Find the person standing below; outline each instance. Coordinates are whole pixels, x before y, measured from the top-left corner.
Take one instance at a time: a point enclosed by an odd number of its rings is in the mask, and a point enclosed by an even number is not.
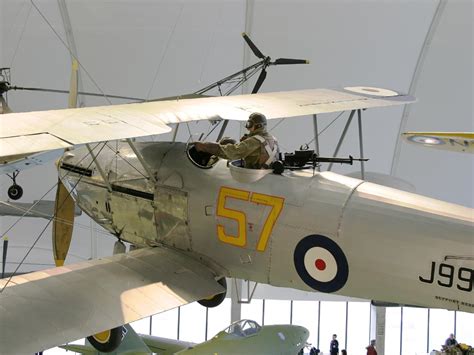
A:
[[[367,351],[367,355],[377,355],[377,352],[375,347],[376,341],[377,340],[372,340],[371,339],[370,344],[367,348],[366,346]]]
[[[446,339],[445,344],[446,347],[452,347],[457,345],[458,343],[453,333],[451,333],[449,337]]]
[[[232,144],[221,144],[209,142],[194,142],[197,151],[210,153],[221,158],[232,160],[243,159],[245,168],[252,169],[266,169],[270,168],[271,163],[277,159],[278,147],[277,139],[268,133],[266,128],[267,124],[266,118],[263,114],[255,112],[250,115],[245,128],[250,132],[242,138],[240,143]]]
[[[332,339],[330,343],[330,354],[333,355],[337,355],[339,352],[339,344],[337,339],[337,335],[335,334],[333,334]]]

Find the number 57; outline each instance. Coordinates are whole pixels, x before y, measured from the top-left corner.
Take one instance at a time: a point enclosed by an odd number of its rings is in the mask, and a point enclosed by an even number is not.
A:
[[[225,227],[218,223],[217,230],[218,237],[222,242],[241,247],[245,247],[247,240],[247,230],[246,228],[247,222],[246,214],[241,211],[230,209],[225,206],[227,198],[245,201],[256,204],[270,206],[271,208],[259,237],[256,250],[261,252],[265,251],[270,235],[284,205],[284,198],[236,189],[225,187],[221,187],[218,198],[216,216],[230,219],[237,222],[238,230],[237,235],[230,235],[225,232]]]

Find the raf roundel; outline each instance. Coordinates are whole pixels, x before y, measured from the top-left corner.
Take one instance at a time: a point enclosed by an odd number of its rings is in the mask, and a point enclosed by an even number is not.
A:
[[[317,291],[329,293],[334,292],[342,288],[348,279],[349,271],[347,260],[341,248],[332,240],[327,237],[320,235],[309,235],[301,240],[297,245],[294,252],[294,262],[297,273],[306,284]]]

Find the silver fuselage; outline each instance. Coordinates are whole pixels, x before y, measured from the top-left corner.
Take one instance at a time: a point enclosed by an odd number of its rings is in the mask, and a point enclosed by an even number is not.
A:
[[[472,209],[397,190],[329,172],[289,171],[281,175],[269,174],[254,183],[240,183],[231,176],[227,162],[221,159],[210,169],[199,168],[190,161],[184,143],[135,143],[156,179],[154,184],[127,143],[110,142],[108,147],[94,149],[98,159],[94,163],[87,150],[82,148],[67,152],[60,161],[60,177],[73,195],[81,209],[100,225],[123,240],[138,246],[170,246],[181,250],[214,268],[218,274],[280,286],[313,291],[332,292],[343,295],[393,303],[461,310],[474,313],[473,296],[474,215]],[[104,171],[107,183],[102,177],[96,164]],[[315,240],[324,240],[321,245],[310,245]],[[317,280],[316,286],[310,279]]]

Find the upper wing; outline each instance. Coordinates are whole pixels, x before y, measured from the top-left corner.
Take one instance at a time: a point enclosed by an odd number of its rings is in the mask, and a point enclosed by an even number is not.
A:
[[[321,89],[216,97],[160,101],[120,105],[9,114],[0,117],[0,162],[9,161],[8,157],[26,155],[37,152],[68,147],[72,145],[160,134],[172,130],[167,124],[210,119],[221,119],[246,121],[251,112],[261,112],[270,119],[332,112],[404,104],[413,102],[414,98],[383,89],[356,87],[337,90]]]
[[[425,146],[450,151],[470,153],[474,153],[474,133],[468,132],[408,132],[401,134],[404,140],[410,143],[421,144]]]
[[[166,248],[149,248],[98,260],[94,260],[14,277],[0,295],[0,354],[33,353],[127,323],[206,297],[225,291],[214,279],[213,271],[183,254]],[[0,283],[0,291],[6,283],[5,278]]]

